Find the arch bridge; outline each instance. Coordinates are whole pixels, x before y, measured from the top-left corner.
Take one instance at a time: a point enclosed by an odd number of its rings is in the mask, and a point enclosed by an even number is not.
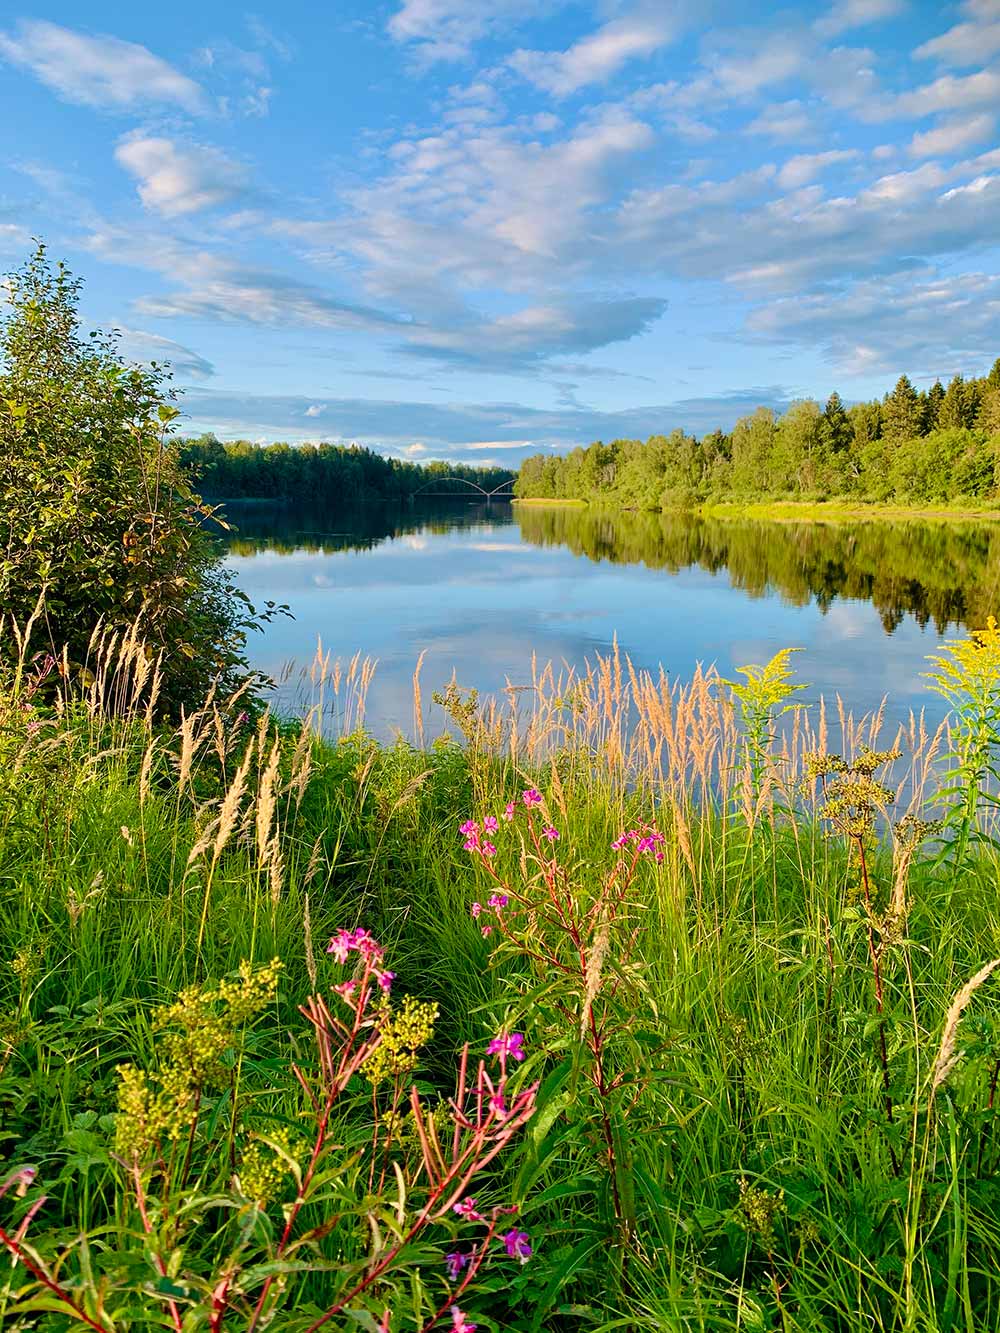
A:
[[[494,498],[505,498],[512,495],[512,490],[516,479],[512,478],[489,490],[466,478],[454,476],[434,477],[411,494],[410,499],[422,494],[431,497],[443,498],[470,493],[479,494],[488,500]],[[429,487],[441,485],[448,482],[457,483],[468,488],[467,492],[453,490],[433,491]]]

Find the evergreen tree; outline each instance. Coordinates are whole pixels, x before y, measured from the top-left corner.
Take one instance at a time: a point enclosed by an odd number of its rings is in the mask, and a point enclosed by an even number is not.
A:
[[[950,382],[941,404],[937,424],[939,429],[959,428],[964,429],[972,424],[967,387],[961,375],[955,375]]]
[[[839,394],[835,390],[828,399],[819,426],[819,440],[822,447],[830,454],[838,454],[847,449],[853,437],[853,429]]]
[[[891,393],[887,395],[883,403],[882,420],[882,434],[890,445],[897,446],[906,441],[917,437],[920,432],[920,416],[918,395],[907,375],[902,375]]]
[[[928,434],[936,430],[939,424],[941,406],[945,396],[945,390],[939,378],[927,393],[925,414],[923,425],[923,433]]]

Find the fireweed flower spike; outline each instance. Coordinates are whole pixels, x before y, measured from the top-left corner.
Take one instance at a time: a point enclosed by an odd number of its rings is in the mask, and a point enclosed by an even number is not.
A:
[[[449,1280],[455,1282],[468,1263],[468,1254],[459,1251],[446,1254],[445,1262]]]
[[[502,1236],[503,1242],[509,1257],[518,1259],[522,1265],[526,1263],[533,1253],[528,1234],[517,1229],[513,1229]]]
[[[552,826],[546,826],[542,831],[545,838],[551,841],[557,840],[560,836],[558,830]]]
[[[525,789],[522,795],[523,802],[526,807],[530,807],[542,804],[542,797],[540,792],[536,788]]]
[[[479,824],[470,819],[463,822],[459,827],[459,833],[466,836],[474,836],[479,834]]]
[[[518,1031],[506,1036],[501,1034],[491,1040],[487,1048],[487,1055],[496,1055],[504,1063],[509,1057],[519,1062],[525,1058],[524,1046],[524,1035]]]
[[[483,831],[488,833],[497,831],[499,824],[495,816],[490,815],[485,818],[483,822]]]
[[[452,1333],[476,1333],[477,1325],[467,1320],[463,1313],[457,1305],[451,1306],[451,1313],[453,1322]]]
[[[453,1205],[453,1211],[458,1215],[468,1221],[484,1221],[483,1216],[476,1209],[476,1199],[471,1197]]]

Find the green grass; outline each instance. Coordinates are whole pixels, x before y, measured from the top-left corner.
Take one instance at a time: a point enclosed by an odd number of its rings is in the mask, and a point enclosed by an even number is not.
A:
[[[437,1002],[441,1011],[420,1079],[444,1093],[463,1042],[480,1052],[494,1032],[519,1025],[542,1089],[536,1118],[493,1167],[479,1197],[516,1202],[535,1251],[529,1264],[492,1263],[461,1301],[480,1329],[881,1330],[970,1333],[999,1326],[1000,1132],[995,1103],[997,1003],[988,980],[971,998],[957,1034],[962,1058],[933,1098],[928,1084],[950,1002],[982,964],[1000,955],[997,850],[980,838],[960,872],[925,847],[914,855],[902,917],[886,916],[894,876],[888,847],[869,848],[875,897],[868,914],[846,845],[809,805],[795,814],[786,771],[749,824],[723,745],[708,788],[678,770],[664,778],[612,760],[611,744],[562,743],[544,763],[473,734],[470,744],[379,747],[362,735],[311,744],[309,780],[293,791],[304,758],[293,728],[282,729],[273,816],[265,810],[265,855],[256,833],[274,732],[260,732],[237,813],[210,872],[214,843],[188,861],[231,786],[254,726],[222,711],[197,721],[205,736],[181,785],[181,736],[75,709],[32,730],[9,703],[2,715],[0,814],[0,1146],[10,1170],[31,1164],[39,1175],[24,1201],[0,1200],[0,1226],[44,1189],[48,1199],[30,1226],[36,1247],[81,1292],[88,1284],[77,1237],[89,1231],[93,1263],[140,1304],[106,1328],[162,1326],[164,1303],[115,1256],[135,1249],[122,1168],[112,1149],[120,1063],[157,1064],[153,1011],[184,988],[233,975],[242,960],[284,963],[279,992],[248,1034],[231,1095],[269,1123],[298,1123],[303,1099],[286,1066],[303,1055],[301,1015],[314,962],[322,992],[343,974],[323,951],[335,929],[363,925],[382,942],[399,991]],[[493,890],[485,864],[462,850],[459,820],[501,811],[534,781],[561,836],[553,848],[577,903],[595,903],[617,859],[609,844],[625,828],[647,824],[662,831],[664,861],[639,860],[592,1001],[608,1017],[604,1056],[620,1090],[595,1099],[573,991],[512,944],[492,952],[468,908]],[[16,1330],[81,1328],[65,1312],[18,1309],[29,1276],[0,1262],[0,1325]],[[539,884],[521,849],[525,812],[497,831],[495,871],[515,887]],[[882,967],[890,1113],[883,1078],[868,931],[874,921]],[[301,1287],[302,1310],[321,1309],[331,1278],[315,1271]],[[431,1327],[394,1288],[393,1330]],[[184,1253],[196,1269],[212,1250],[210,1211]],[[323,1250],[335,1264],[353,1262],[368,1225]],[[196,1141],[213,1142],[205,1117],[230,1115],[223,1096],[205,1106]],[[564,948],[539,914],[531,948]],[[421,1253],[422,1283],[441,1286],[438,1262]],[[346,1143],[365,1112],[363,1096],[342,1121]],[[602,1115],[615,1141],[615,1174],[602,1144]],[[294,1308],[274,1328],[306,1327]],[[223,1328],[249,1326],[235,1311]]]

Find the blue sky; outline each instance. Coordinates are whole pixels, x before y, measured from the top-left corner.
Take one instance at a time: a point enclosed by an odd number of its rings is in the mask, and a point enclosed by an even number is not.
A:
[[[0,21],[0,123],[12,128],[0,150],[0,265],[16,265],[39,235],[86,280],[84,314],[89,323],[120,327],[128,355],[172,360],[191,429],[212,429],[223,438],[357,440],[398,456],[515,462],[526,453],[682,427],[701,433],[754,407],[839,390],[848,400],[886,391],[903,369],[916,381],[984,370],[1000,352],[1000,0],[847,0],[783,8],[715,0],[335,0],[313,3],[136,6],[132,0],[80,0],[19,9],[6,3]]]

